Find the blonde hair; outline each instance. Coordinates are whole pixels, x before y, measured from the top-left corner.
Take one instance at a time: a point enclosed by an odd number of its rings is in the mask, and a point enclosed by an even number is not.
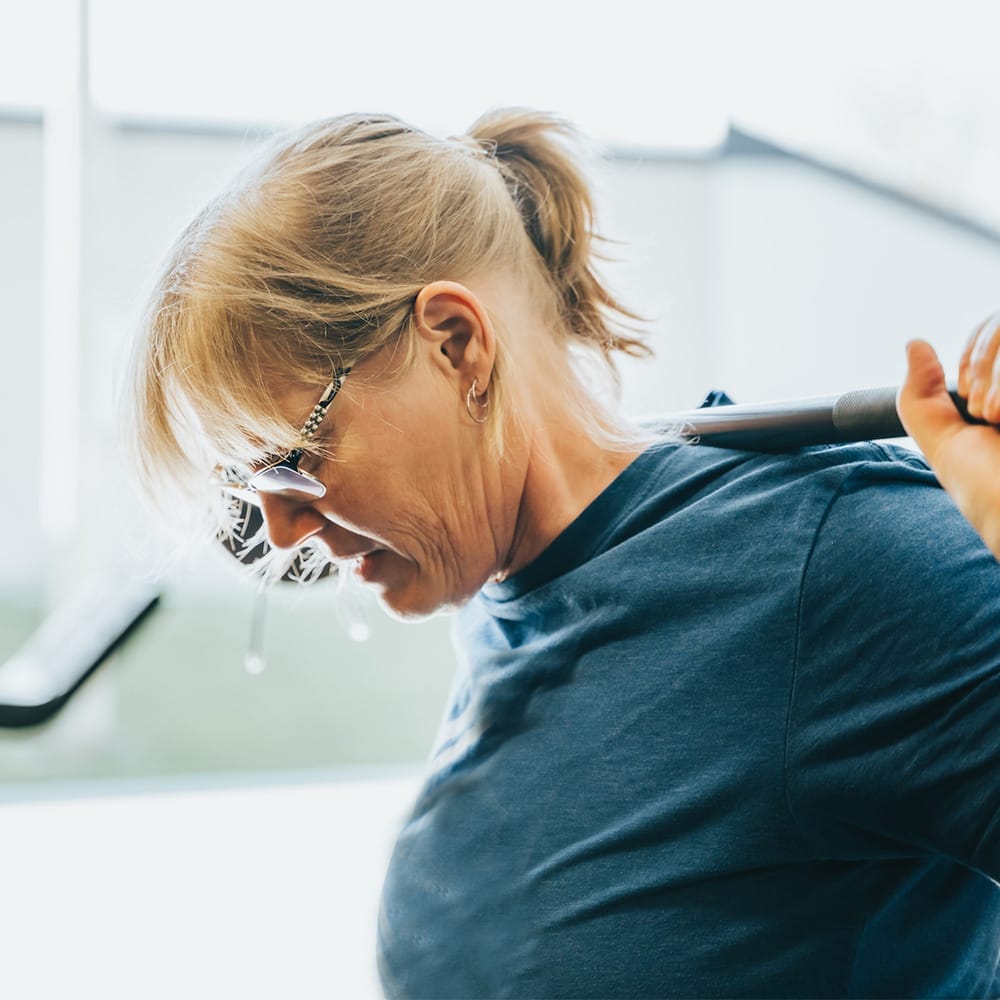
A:
[[[419,290],[436,279],[456,280],[494,268],[506,268],[527,282],[555,336],[609,364],[616,351],[639,356],[649,349],[625,324],[636,317],[618,303],[594,271],[594,201],[574,157],[575,132],[551,114],[508,108],[485,115],[460,139],[441,140],[388,116],[347,114],[278,137],[261,161],[194,218],[176,244],[152,296],[144,333],[135,350],[131,424],[137,464],[155,494],[165,482],[204,481],[208,462],[246,465],[299,446],[299,427],[290,425],[279,409],[281,390],[293,385],[324,387],[334,370],[348,367],[388,345],[397,346],[400,371],[409,361],[411,310]],[[614,446],[636,440],[579,387],[570,401],[592,433]],[[514,362],[500,345],[490,392],[490,421],[499,448],[505,414],[504,377]]]

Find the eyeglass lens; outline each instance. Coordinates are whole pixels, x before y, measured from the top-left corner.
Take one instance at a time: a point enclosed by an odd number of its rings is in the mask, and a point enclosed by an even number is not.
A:
[[[323,497],[326,492],[326,486],[315,478],[299,471],[291,464],[281,463],[262,470],[251,477],[250,484],[256,491],[265,493],[291,491],[317,498]]]

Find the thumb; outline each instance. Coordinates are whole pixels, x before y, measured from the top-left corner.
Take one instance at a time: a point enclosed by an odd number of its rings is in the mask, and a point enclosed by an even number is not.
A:
[[[964,425],[964,421],[949,396],[943,368],[933,347],[925,341],[913,340],[906,345],[908,366],[906,378],[897,395],[897,409],[904,428],[926,454],[930,454],[943,436]]]
[[[908,369],[903,391],[911,394],[917,398],[928,398],[943,392],[947,392],[944,370],[933,347],[926,341],[916,339],[908,342],[906,346]]]

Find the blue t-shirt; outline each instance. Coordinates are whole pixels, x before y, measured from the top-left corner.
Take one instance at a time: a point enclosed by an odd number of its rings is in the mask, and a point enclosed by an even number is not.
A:
[[[1000,986],[1000,568],[917,455],[878,444],[823,448],[781,456],[663,443],[644,452],[527,569],[485,589],[455,619],[461,667],[425,787],[400,835],[385,881],[379,925],[379,965],[388,997],[997,997]]]

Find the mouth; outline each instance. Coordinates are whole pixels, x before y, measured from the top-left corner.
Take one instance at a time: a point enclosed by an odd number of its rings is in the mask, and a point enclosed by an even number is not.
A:
[[[371,582],[378,577],[383,557],[388,554],[388,550],[382,549],[374,549],[354,559],[354,571],[364,582]]]

